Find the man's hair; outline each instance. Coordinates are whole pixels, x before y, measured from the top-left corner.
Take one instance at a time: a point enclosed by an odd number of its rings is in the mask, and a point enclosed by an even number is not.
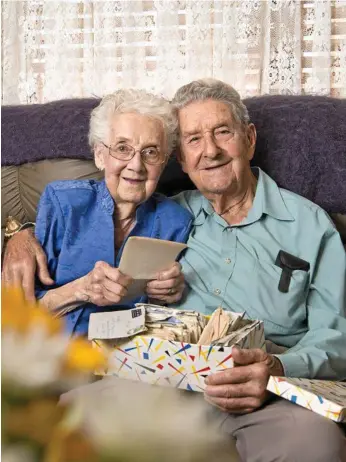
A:
[[[151,117],[162,122],[166,135],[168,146],[168,153],[170,154],[175,146],[177,134],[177,117],[169,101],[162,97],[149,93],[144,90],[130,89],[123,89],[107,95],[101,101],[99,105],[92,111],[90,119],[89,140],[89,144],[93,151],[98,142],[107,142],[110,134],[111,124],[111,117],[116,114],[133,113],[133,112]]]
[[[219,80],[213,79],[201,79],[192,82],[178,89],[173,99],[172,103],[176,111],[195,101],[201,101],[210,99],[219,101],[225,104],[230,108],[232,116],[237,123],[243,126],[247,125],[249,122],[249,115],[246,107],[241,100],[239,93],[231,86]]]

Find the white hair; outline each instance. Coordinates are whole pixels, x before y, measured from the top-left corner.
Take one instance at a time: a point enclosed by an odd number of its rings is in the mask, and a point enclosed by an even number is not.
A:
[[[219,101],[225,104],[230,108],[232,116],[237,123],[243,126],[247,125],[249,122],[249,115],[246,107],[241,100],[239,93],[231,86],[221,81],[214,79],[201,79],[192,82],[178,89],[173,99],[172,103],[176,111],[195,101],[207,100],[210,99]]]
[[[97,143],[107,142],[110,134],[111,126],[111,117],[115,114],[121,114],[134,112],[154,118],[162,122],[166,136],[168,147],[168,154],[170,154],[176,145],[177,131],[177,118],[173,109],[169,101],[163,98],[139,89],[122,89],[110,94],[106,95],[101,101],[99,105],[91,111],[89,135],[89,144],[93,151]]]

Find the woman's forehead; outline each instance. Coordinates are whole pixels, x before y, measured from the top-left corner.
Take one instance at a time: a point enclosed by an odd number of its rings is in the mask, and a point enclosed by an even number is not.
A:
[[[164,136],[164,129],[161,121],[153,117],[146,115],[135,113],[126,113],[122,114],[115,114],[112,119],[111,124],[111,133],[113,137],[120,137],[124,138],[124,141],[136,138],[149,138],[160,141]]]

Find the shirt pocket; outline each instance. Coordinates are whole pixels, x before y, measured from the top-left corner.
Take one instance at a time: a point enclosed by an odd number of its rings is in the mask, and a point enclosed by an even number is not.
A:
[[[254,268],[254,281],[249,302],[252,310],[256,313],[258,318],[275,325],[277,329],[285,333],[292,333],[293,329],[296,333],[301,330],[305,330],[307,321],[306,302],[309,288],[310,272],[298,270],[293,271],[291,276],[289,288],[287,293],[280,292],[278,288],[280,279],[283,270],[277,266],[265,261],[258,260]]]

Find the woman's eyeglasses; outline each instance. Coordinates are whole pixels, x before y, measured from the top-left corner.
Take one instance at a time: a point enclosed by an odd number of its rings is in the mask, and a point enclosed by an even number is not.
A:
[[[129,145],[124,143],[119,143],[113,146],[109,146],[102,142],[103,145],[109,150],[109,154],[113,157],[119,160],[125,161],[129,161],[133,158],[136,153],[136,149]],[[157,147],[153,146],[145,148],[140,151],[141,158],[143,162],[152,165],[159,165],[164,163],[166,159],[166,154],[163,154]]]

